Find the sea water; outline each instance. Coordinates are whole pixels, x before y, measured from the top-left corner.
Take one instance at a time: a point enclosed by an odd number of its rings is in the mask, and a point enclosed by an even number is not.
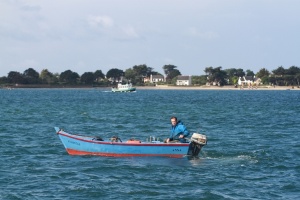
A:
[[[113,93],[106,89],[19,89],[7,90],[1,89],[0,94],[0,110],[1,114],[0,135],[1,140],[0,151],[0,199],[112,199],[276,199],[300,199],[300,146],[299,142],[300,128],[300,92],[291,90],[283,91],[231,90],[141,90],[131,93]],[[177,116],[187,127],[191,133],[198,132],[206,135],[209,143],[202,150],[199,158],[190,159],[186,157],[180,159],[156,157],[131,157],[119,158],[88,156],[71,156],[67,154],[53,127],[57,126],[69,132],[85,135],[99,136],[106,138],[117,136],[124,140],[130,138],[145,140],[150,137],[166,138],[169,134],[170,116]]]

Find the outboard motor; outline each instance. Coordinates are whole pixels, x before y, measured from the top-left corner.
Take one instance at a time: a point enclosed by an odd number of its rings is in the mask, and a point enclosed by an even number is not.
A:
[[[201,134],[197,133],[193,133],[193,134],[190,140],[191,141],[189,147],[187,155],[194,156],[198,156],[201,150],[201,148],[207,144],[207,140],[206,135]]]

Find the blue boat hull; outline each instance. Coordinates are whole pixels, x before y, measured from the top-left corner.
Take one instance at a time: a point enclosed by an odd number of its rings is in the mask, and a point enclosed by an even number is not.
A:
[[[134,156],[164,156],[177,158],[182,157],[188,154],[190,143],[165,143],[156,141],[152,142],[143,142],[137,143],[127,142],[97,141],[95,138],[91,137],[75,135],[65,132],[56,127],[55,126],[56,131],[66,150],[70,155],[86,155],[109,156],[117,157]]]

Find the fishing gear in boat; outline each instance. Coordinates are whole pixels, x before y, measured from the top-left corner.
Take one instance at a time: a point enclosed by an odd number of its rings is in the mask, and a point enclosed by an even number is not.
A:
[[[97,136],[95,136],[92,140],[100,141],[104,141],[101,137]]]
[[[111,142],[122,142],[122,141],[119,137],[115,136],[114,135],[111,139],[110,137]]]

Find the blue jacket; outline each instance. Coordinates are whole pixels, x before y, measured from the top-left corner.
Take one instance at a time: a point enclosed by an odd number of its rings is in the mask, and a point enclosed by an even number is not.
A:
[[[183,134],[185,138],[186,137],[189,135],[189,132],[185,126],[181,121],[178,121],[176,125],[175,126],[171,126],[170,133],[170,138],[171,140],[178,139],[179,137],[179,135]]]

